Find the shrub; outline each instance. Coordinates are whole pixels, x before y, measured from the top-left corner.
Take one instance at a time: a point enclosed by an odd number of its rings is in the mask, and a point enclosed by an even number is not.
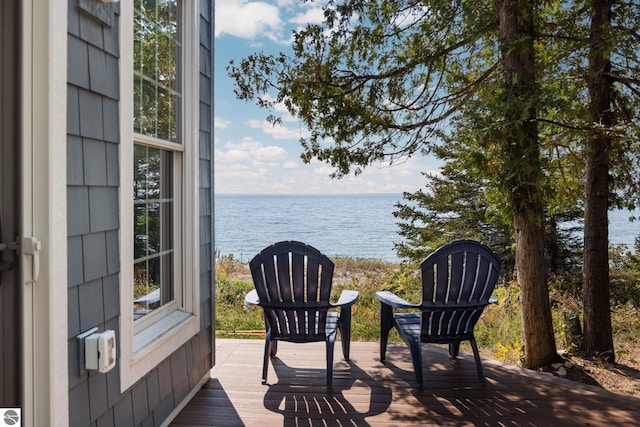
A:
[[[332,301],[336,301],[342,289],[354,289],[359,291],[360,299],[352,308],[352,340],[379,341],[380,321],[380,304],[375,295],[376,290],[389,290],[411,302],[419,302],[421,298],[421,287],[419,271],[415,266],[388,264],[379,261],[336,258]],[[261,308],[244,306],[244,296],[254,288],[251,280],[241,279],[250,277],[247,266],[232,257],[217,259],[216,284],[216,329],[219,336],[246,337],[256,337],[255,331],[265,331]],[[518,363],[522,354],[520,299],[520,289],[514,282],[496,288],[494,292],[499,304],[487,306],[475,330],[476,339],[483,352],[498,360],[508,363]],[[640,305],[640,272],[624,263],[624,259],[612,266],[611,278],[612,324],[617,353],[621,354],[640,345],[640,317],[637,313]],[[553,276],[550,281],[550,297],[555,335],[558,349],[565,348],[566,317],[582,312],[579,281],[569,276]],[[394,329],[389,337],[390,342],[400,342],[400,337]],[[462,351],[470,351],[468,344],[463,343]]]
[[[497,304],[488,306],[484,311],[476,327],[475,334],[478,345],[491,352],[495,359],[511,363],[518,361],[521,355],[522,343],[520,309],[519,305],[520,291],[519,287],[513,283],[506,286],[495,288],[494,295],[498,300]]]

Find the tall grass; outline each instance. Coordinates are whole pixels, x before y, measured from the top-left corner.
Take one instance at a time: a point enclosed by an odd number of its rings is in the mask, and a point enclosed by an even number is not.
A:
[[[381,261],[346,258],[336,258],[332,298],[335,302],[343,289],[359,290],[360,299],[352,308],[352,340],[357,341],[378,341],[380,323],[379,316],[380,304],[375,295],[375,291],[390,290],[411,302],[419,302],[421,298],[421,288],[418,270],[407,265],[388,264]],[[244,307],[244,297],[253,287],[247,266],[232,257],[216,259],[216,330],[219,337],[258,337],[265,331],[261,310],[256,307]],[[519,293],[518,285],[512,283],[495,289],[494,294],[499,302],[486,308],[475,330],[475,335],[482,352],[485,356],[516,365],[522,356],[522,344]],[[637,313],[640,306],[640,271],[632,274],[612,269],[612,321],[617,354],[623,354],[631,347],[636,348],[640,346],[640,317]],[[550,285],[551,290],[550,297],[555,335],[558,349],[565,349],[565,319],[567,314],[579,313],[581,308],[577,290],[579,286],[565,278],[554,278]],[[389,338],[392,342],[401,340],[394,330]],[[470,346],[463,344],[462,351],[470,351]]]

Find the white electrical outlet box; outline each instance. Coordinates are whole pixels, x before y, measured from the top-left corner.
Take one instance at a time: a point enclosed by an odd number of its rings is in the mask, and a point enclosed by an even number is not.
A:
[[[85,339],[85,368],[91,370],[96,370],[102,373],[110,371],[116,365],[116,341],[115,332],[112,330],[107,330],[103,332],[92,334]]]

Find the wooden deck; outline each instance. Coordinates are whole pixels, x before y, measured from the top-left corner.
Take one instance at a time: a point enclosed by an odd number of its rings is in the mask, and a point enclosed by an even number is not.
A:
[[[425,386],[423,390],[416,389],[409,352],[404,344],[390,344],[386,366],[379,362],[378,343],[354,342],[351,347],[352,362],[342,361],[340,345],[336,343],[334,361],[334,384],[330,390],[325,384],[324,343],[300,344],[279,343],[278,356],[269,367],[267,386],[260,383],[264,341],[258,340],[217,340],[216,365],[211,372],[211,378],[174,420],[172,426],[284,426],[312,425],[391,426],[403,425],[438,426],[627,426],[640,425],[640,400],[619,396],[592,386],[587,386],[544,374],[501,365],[492,361],[483,361],[487,382],[485,388],[479,384],[472,355],[464,354],[457,360],[450,360],[444,348],[423,346]]]

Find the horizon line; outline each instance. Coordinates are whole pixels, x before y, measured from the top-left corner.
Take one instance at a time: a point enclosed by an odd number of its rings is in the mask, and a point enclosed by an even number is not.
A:
[[[397,196],[401,196],[405,193],[394,193],[396,192],[388,193],[381,192],[379,193],[365,193],[367,192],[359,193],[220,193],[214,192],[214,196],[388,196],[392,195]]]

